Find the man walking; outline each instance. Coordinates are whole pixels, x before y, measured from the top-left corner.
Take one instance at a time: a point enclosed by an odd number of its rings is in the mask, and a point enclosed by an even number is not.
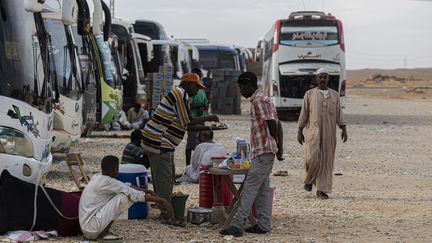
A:
[[[275,156],[276,155],[278,160],[283,160],[283,133],[281,124],[278,119],[276,110],[269,97],[265,96],[263,92],[257,88],[257,77],[252,72],[245,72],[239,76],[238,83],[241,95],[248,99],[251,103],[250,113],[251,115],[251,146],[252,150],[251,159],[251,166],[246,179],[239,209],[234,218],[234,224],[227,228],[219,232],[223,235],[231,235],[238,237],[243,235],[243,224],[245,220],[249,215],[251,211],[251,207],[254,201],[257,209],[258,220],[257,224],[245,229],[248,233],[264,234],[270,231],[270,207],[269,180],[269,175],[272,169]]]
[[[298,123],[299,128],[297,138],[299,143],[305,145],[305,160],[306,176],[304,182],[304,188],[307,192],[312,190],[312,185],[315,184],[317,188],[317,197],[323,199],[329,199],[328,195],[332,190],[332,180],[333,168],[336,144],[336,124],[342,131],[341,137],[343,142],[347,142],[347,137],[346,123],[343,116],[338,92],[328,88],[329,74],[326,68],[319,68],[316,74],[316,80],[318,87],[307,91],[304,97],[303,104]],[[303,133],[303,128],[306,128],[306,139]]]

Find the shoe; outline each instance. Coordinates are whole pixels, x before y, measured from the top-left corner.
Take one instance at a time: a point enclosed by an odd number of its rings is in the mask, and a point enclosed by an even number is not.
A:
[[[309,192],[312,190],[312,184],[306,184],[305,182],[304,187],[304,189]]]
[[[268,233],[268,231],[262,230],[261,229],[257,224],[254,225],[245,229],[245,232],[249,233],[258,234],[264,234]]]
[[[326,193],[319,191],[317,191],[317,197],[321,199],[329,199],[329,197]]]
[[[231,235],[235,237],[239,237],[243,236],[243,229],[237,227],[233,225],[229,227],[220,231],[220,234],[223,235]]]

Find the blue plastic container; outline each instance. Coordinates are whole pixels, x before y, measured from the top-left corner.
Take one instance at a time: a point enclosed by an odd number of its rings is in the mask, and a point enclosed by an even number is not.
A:
[[[137,164],[121,164],[119,167],[119,173],[117,179],[123,182],[128,182],[134,185],[142,188],[147,189],[148,185],[148,172],[145,166]],[[148,217],[148,207],[147,202],[139,202],[133,204],[128,211],[128,219],[142,219]]]

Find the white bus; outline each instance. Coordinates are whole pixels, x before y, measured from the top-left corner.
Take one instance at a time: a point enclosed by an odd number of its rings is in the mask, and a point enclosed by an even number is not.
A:
[[[292,112],[298,113],[302,105],[303,98],[306,91],[316,86],[314,79],[317,68],[326,67],[330,73],[329,87],[339,92],[343,106],[346,102],[345,92],[346,86],[345,47],[343,33],[342,22],[331,15],[323,12],[309,11],[307,12],[295,12],[291,13],[288,19],[277,20],[265,37],[259,41],[257,53],[258,61],[262,61],[262,78],[260,84],[264,91],[272,100],[281,118],[284,118]]]
[[[36,1],[24,0],[2,0],[0,4],[0,93],[0,172],[7,170],[13,175],[27,182],[36,183],[48,170],[52,162],[52,156],[50,150],[53,124],[52,107],[53,95],[57,96],[54,88],[54,84],[52,47],[48,34],[45,29],[44,22],[40,13],[44,6]]]
[[[44,21],[45,28],[51,40],[53,60],[55,67],[56,74],[55,78],[59,94],[59,100],[53,104],[54,115],[52,145],[51,152],[67,152],[72,147],[76,146],[79,141],[81,133],[82,120],[83,93],[84,89],[81,77],[81,68],[78,53],[70,24],[76,23],[76,19],[71,13],[67,12],[68,8],[73,8],[72,1],[62,1],[68,5],[62,6],[62,9],[52,10],[43,10],[42,17]],[[62,16],[68,16],[68,18],[62,20]]]

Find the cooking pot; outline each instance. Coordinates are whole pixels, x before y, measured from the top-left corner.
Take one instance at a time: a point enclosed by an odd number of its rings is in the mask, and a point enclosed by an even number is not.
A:
[[[205,223],[210,222],[212,210],[211,209],[203,208],[190,208],[186,211],[188,211],[187,216],[187,221],[193,224],[195,224],[199,225]]]

